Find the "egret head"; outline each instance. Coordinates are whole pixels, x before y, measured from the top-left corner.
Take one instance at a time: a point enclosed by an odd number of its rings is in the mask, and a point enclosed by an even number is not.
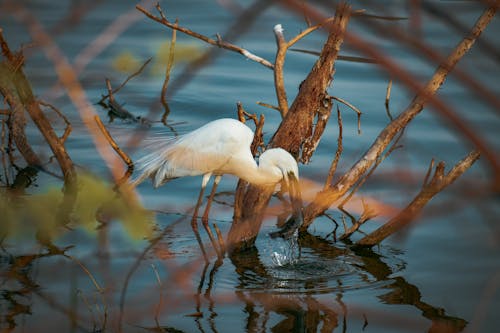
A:
[[[260,158],[260,166],[270,170],[275,176],[278,182],[282,181],[282,185],[285,185],[289,193],[293,211],[292,217],[281,230],[271,234],[272,237],[290,237],[303,223],[303,215],[302,210],[303,206],[301,193],[299,183],[299,174],[297,162],[290,153],[280,148],[274,148],[265,151]]]

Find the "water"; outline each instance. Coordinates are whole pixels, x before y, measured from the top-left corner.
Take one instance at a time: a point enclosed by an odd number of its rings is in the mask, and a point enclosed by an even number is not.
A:
[[[156,213],[154,222],[127,216],[96,228],[94,215],[54,234],[55,245],[68,248],[65,255],[48,252],[35,237],[36,226],[11,227],[15,235],[3,241],[0,258],[2,330],[15,327],[14,331],[99,331],[137,331],[234,332],[343,331],[392,332],[451,331],[495,332],[500,324],[495,312],[500,306],[498,198],[470,191],[492,178],[484,158],[453,185],[435,197],[412,228],[370,250],[360,250],[333,238],[334,224],[326,217],[317,218],[307,235],[290,244],[269,238],[268,233],[275,230],[276,215],[267,218],[254,248],[218,262],[212,252],[210,265],[205,263],[190,227],[190,213],[202,180],[197,177],[174,180],[156,191],[146,182],[138,188],[143,204]],[[266,114],[265,139],[269,139],[280,120],[278,112],[255,105],[259,101],[276,104],[271,71],[234,53],[222,51],[211,65],[202,69],[193,79],[170,96],[170,121],[181,133],[217,118],[236,116],[236,102],[241,101],[248,112]],[[155,121],[161,117],[159,98],[164,70],[157,56],[160,45],[172,35],[170,31],[140,15],[83,69],[80,78],[90,103],[96,103],[106,91],[104,80],[108,77],[115,87],[129,75],[116,69],[118,60],[127,58],[140,63],[153,56],[152,64],[117,94],[117,99],[132,113]],[[431,158],[446,161],[448,169],[472,148],[430,108],[413,120],[401,142],[404,147],[387,158],[358,195],[398,208],[407,204],[419,189]],[[362,111],[361,134],[357,133],[356,114],[342,106],[344,150],[338,171],[345,171],[367,148],[388,121],[384,104],[388,75],[371,65],[338,61],[330,94],[349,100]],[[59,31],[55,40],[71,62],[115,19],[134,7],[119,1],[98,2],[80,19],[61,24],[71,6],[45,1],[31,1],[23,5],[50,31]],[[96,151],[74,106],[57,86],[52,64],[38,48],[27,49],[25,70],[37,96],[57,106],[71,121],[73,131],[67,142],[68,152],[80,168],[110,180],[109,170]],[[498,152],[498,112],[451,75],[439,94]],[[211,1],[161,2],[168,18],[212,38],[225,31],[235,20],[232,12]],[[302,19],[282,9],[270,8],[235,43],[269,60],[274,59],[275,43],[271,27],[280,22],[288,39],[305,27]],[[348,28],[374,42],[406,69],[425,81],[437,65],[413,50],[380,35],[355,18]],[[314,194],[324,181],[337,146],[337,126],[333,117],[310,165],[300,165],[301,177],[309,182],[304,194]],[[500,67],[494,57],[479,45],[458,65],[498,96]],[[425,42],[446,55],[461,38],[456,30],[425,14],[421,32]],[[222,179],[210,223],[216,223],[225,236],[231,226],[233,193],[237,179],[229,176]],[[314,56],[290,52],[285,63],[285,82],[290,102],[315,60]],[[13,50],[31,40],[25,26],[2,1],[0,5],[0,27]],[[42,208],[60,197],[60,179],[39,173],[29,195],[39,194]],[[469,28],[481,12],[476,4],[457,2],[434,4],[448,10]],[[401,113],[414,95],[395,81],[390,102],[392,114]],[[409,8],[401,2],[386,1],[384,9],[372,4],[365,5],[373,12],[408,17]],[[99,184],[92,183],[96,192],[89,192],[88,200],[81,203],[82,211],[89,213],[104,199],[92,193],[108,194]],[[108,126],[117,139],[135,129],[138,124],[116,120]],[[178,48],[202,52],[207,46],[179,33]],[[309,37],[296,47],[319,50],[325,38],[320,32]],[[33,125],[28,133],[35,150],[51,155]],[[485,39],[496,46],[500,23],[496,17],[484,33]],[[369,233],[389,218],[382,215],[361,228]],[[343,230],[341,213],[333,207],[328,213],[339,223],[338,234]],[[347,207],[352,214],[360,216],[360,197]],[[180,58],[171,75],[174,83],[184,65]],[[47,112],[59,132],[65,127],[57,117]],[[166,131],[161,123],[153,122],[151,133]],[[409,21],[395,22],[399,29],[409,31]],[[106,112],[94,104],[95,111],[105,120]],[[346,54],[356,53],[347,43],[342,47]],[[272,200],[271,207],[282,210],[279,200]],[[201,240],[210,249],[205,232]],[[356,232],[353,241],[363,236]]]

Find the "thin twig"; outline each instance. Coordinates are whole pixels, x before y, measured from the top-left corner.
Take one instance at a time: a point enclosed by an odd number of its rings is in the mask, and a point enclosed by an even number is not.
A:
[[[105,162],[115,179],[118,179],[118,169],[116,167],[120,162],[110,154],[105,139],[101,136],[92,119],[96,112],[94,108],[88,99],[86,93],[78,79],[75,70],[54,40],[45,29],[37,17],[32,14],[26,7],[21,4],[16,7],[15,13],[26,26],[35,42],[42,46],[48,58],[53,65],[58,78],[66,90],[69,98],[77,110],[85,126],[89,132],[95,147],[100,156]],[[66,171],[65,178],[73,179],[77,177],[71,164],[70,172]],[[69,157],[60,156],[56,155],[60,165],[63,162],[70,165]]]
[[[257,101],[256,104],[257,104],[264,107],[272,109],[279,111],[280,111],[280,108],[276,106],[263,102],[259,101]]]
[[[426,186],[428,184],[430,176],[434,167],[435,162],[434,158],[432,158],[428,169],[423,181],[423,186]]]
[[[367,204],[366,203],[364,199],[362,199],[363,211],[362,215],[360,216],[358,220],[355,221],[351,227],[344,231],[344,234],[338,239],[343,240],[348,239],[354,232],[358,231],[361,226],[366,222],[379,214],[371,207]]]
[[[344,206],[361,187],[371,176],[381,163],[395,150],[402,147],[398,144],[404,133],[403,129],[398,135],[389,149],[385,153],[384,155],[380,156],[372,167],[367,174],[362,177],[352,188],[350,193],[344,199],[339,206]]]
[[[66,125],[63,135],[59,138],[62,144],[63,143],[64,144],[66,140],[72,131],[72,127],[71,124],[65,115],[57,108],[51,104],[43,101],[38,101],[40,105],[48,107],[52,110],[62,118]]]
[[[273,70],[273,64],[263,58],[256,55],[243,48],[227,42],[220,39],[215,40],[198,33],[191,30],[174,24],[169,21],[164,17],[158,17],[152,14],[141,6],[136,4],[136,9],[140,11],[149,18],[155,21],[172,29],[175,29],[181,32],[203,41],[209,44],[239,53],[251,60],[259,63]]]
[[[388,83],[386,92],[385,103],[386,108],[389,108],[389,103],[391,94],[392,86],[392,78]]]
[[[108,88],[108,94],[102,96],[101,100],[99,100],[97,104],[101,104],[105,101],[104,100],[110,97],[111,93],[115,94],[121,89],[133,78],[141,73],[147,65],[151,62],[152,58],[148,58],[143,64],[137,71],[131,74],[115,89],[110,92]]]
[[[361,134],[361,125],[360,121],[362,113],[359,109],[352,104],[341,98],[333,96],[327,96],[330,98],[336,100],[341,103],[347,106],[357,113],[358,120],[357,124],[358,126],[358,134]]]
[[[325,25],[327,23],[332,22],[336,18],[334,17],[330,17],[322,22],[313,26],[310,26],[288,41],[287,44],[286,48],[288,49],[289,48],[298,42],[298,41],[306,36],[311,33]]]
[[[128,179],[133,172],[134,168],[134,164],[128,155],[117,145],[115,141],[111,136],[109,132],[104,125],[102,121],[98,115],[94,115],[94,119],[96,123],[108,142],[115,151],[127,165],[127,169],[124,175],[117,182],[117,184],[121,184]]]
[[[332,183],[333,177],[335,173],[343,150],[342,139],[343,128],[342,121],[341,113],[339,108],[337,105],[338,132],[337,147],[337,148],[334,159],[331,164],[326,181],[325,182],[324,189],[326,189],[330,187]]]
[[[168,103],[166,99],[166,94],[170,77],[170,75],[174,62],[175,49],[176,39],[176,29],[172,29],[172,34],[169,52],[168,62],[166,67],[165,76],[161,92],[161,102],[164,108],[164,113],[161,119],[162,123],[166,125],[168,117],[170,113],[170,109]],[[178,22],[177,18],[174,25],[178,27]]]
[[[153,270],[158,284],[159,290],[159,302],[156,308],[155,313],[155,321],[157,325],[157,327],[160,327],[158,318],[159,318],[161,307],[162,309],[163,295],[163,287],[159,273],[156,267],[152,262],[151,266]]]

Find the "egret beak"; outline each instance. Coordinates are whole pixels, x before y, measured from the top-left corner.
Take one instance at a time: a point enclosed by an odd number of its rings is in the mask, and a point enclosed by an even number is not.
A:
[[[281,237],[287,239],[294,235],[295,231],[301,227],[303,223],[303,214],[302,210],[303,206],[301,193],[299,183],[297,177],[291,172],[288,176],[288,185],[292,208],[293,212],[292,215],[280,230],[270,233],[270,237],[273,238]]]

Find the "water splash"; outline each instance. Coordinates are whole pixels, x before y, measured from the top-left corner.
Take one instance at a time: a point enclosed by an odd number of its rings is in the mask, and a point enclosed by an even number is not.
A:
[[[292,236],[287,239],[281,238],[276,238],[271,241],[272,245],[271,259],[273,263],[277,266],[283,267],[284,266],[297,264],[300,258],[300,248],[298,242],[298,230],[295,230]]]

